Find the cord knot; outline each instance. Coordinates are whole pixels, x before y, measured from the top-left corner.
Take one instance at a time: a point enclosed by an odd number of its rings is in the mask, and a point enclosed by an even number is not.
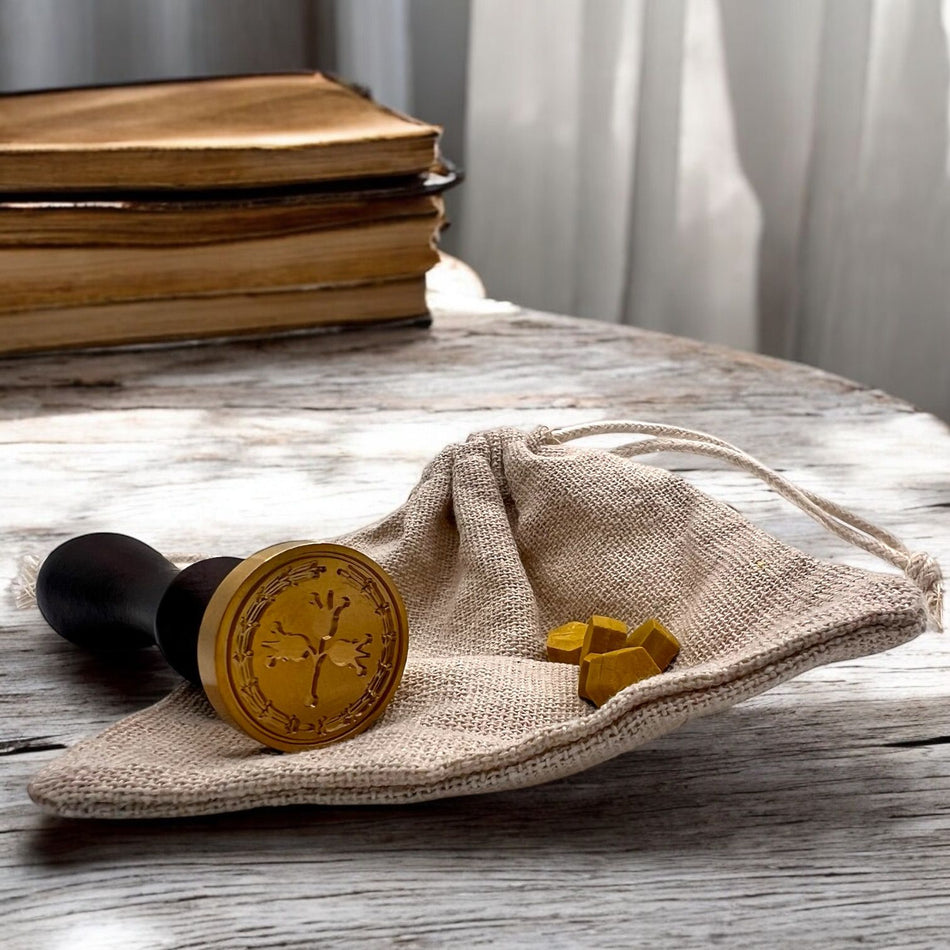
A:
[[[942,614],[943,610],[943,577],[941,569],[935,558],[925,552],[914,552],[909,555],[905,569],[906,574],[920,589],[924,595],[928,610],[937,630],[943,630]]]
[[[540,444],[545,445],[555,445],[560,444],[560,440],[555,435],[553,431],[546,425],[538,425],[533,430],[533,434]]]

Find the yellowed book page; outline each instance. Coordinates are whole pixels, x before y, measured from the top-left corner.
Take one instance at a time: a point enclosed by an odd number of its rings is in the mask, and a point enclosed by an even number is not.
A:
[[[179,247],[0,248],[0,312],[58,306],[76,306],[91,303],[267,289],[305,285],[376,280],[423,273],[438,261],[433,238],[442,218],[436,213],[423,216],[382,222],[361,227],[310,232],[273,238]]]
[[[315,327],[378,322],[426,315],[424,276],[397,280],[337,287],[297,288],[292,290],[156,300],[24,312],[0,315],[0,352],[7,353],[56,348],[152,342],[288,330]]]
[[[442,212],[443,200],[438,196],[362,199],[351,194],[339,197],[293,196],[254,201],[134,202],[118,200],[81,203],[42,201],[0,203],[0,247],[151,246],[180,246],[185,238],[189,245],[284,235],[305,231],[324,230]]]

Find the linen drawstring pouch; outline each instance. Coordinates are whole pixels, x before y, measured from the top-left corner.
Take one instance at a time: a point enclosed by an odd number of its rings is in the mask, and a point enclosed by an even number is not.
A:
[[[564,429],[495,429],[446,447],[429,463],[405,504],[382,521],[337,540],[371,555],[393,576],[404,598],[410,619],[410,647],[403,680],[385,714],[372,728],[348,741],[298,754],[276,754],[219,720],[201,691],[189,685],[76,746],[43,769],[29,787],[34,801],[63,816],[110,818],[186,816],[288,804],[392,804],[529,786],[578,772],[663,735],[691,720],[747,699],[816,666],[888,649],[911,639],[941,617],[941,575],[930,555],[909,552],[897,538],[833,503],[793,485],[732,445],[699,432],[650,423],[603,422]],[[834,533],[897,567],[903,574],[879,573],[812,558],[771,536],[674,473],[629,459],[659,451],[699,453],[734,465],[758,477]],[[597,709],[577,697],[577,668],[545,659],[545,631],[596,613],[635,623],[652,615],[677,634],[683,648],[670,670],[626,688]],[[569,445],[584,436],[627,432],[647,438],[610,450]]]

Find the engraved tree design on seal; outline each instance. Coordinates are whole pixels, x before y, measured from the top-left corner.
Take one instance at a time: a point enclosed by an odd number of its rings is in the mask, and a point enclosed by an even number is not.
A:
[[[315,709],[319,703],[318,685],[323,664],[328,660],[339,667],[353,669],[358,676],[366,676],[366,661],[370,655],[365,649],[372,637],[368,633],[357,639],[338,637],[338,631],[341,615],[350,605],[350,598],[345,595],[337,599],[334,590],[329,589],[325,601],[317,591],[310,595],[309,604],[315,608],[313,612],[313,628],[308,632],[287,631],[280,621],[274,621],[268,638],[260,641],[268,655],[265,664],[270,669],[280,662],[298,663],[313,660],[313,669],[308,706]]]
[[[229,645],[231,683],[242,707],[259,728],[306,745],[342,737],[380,707],[391,691],[391,685],[401,670],[400,655],[404,648],[395,608],[384,585],[369,569],[343,554],[335,553],[286,565],[261,583],[236,619]],[[281,664],[312,664],[309,688],[305,687],[296,710],[277,706],[255,671],[255,662],[261,670],[276,671]],[[344,707],[324,712],[320,686],[331,667],[349,670],[364,681],[361,689]],[[290,621],[286,615],[268,619],[265,615],[287,595],[317,580],[322,590],[306,592],[307,610]],[[354,633],[354,613],[362,617]],[[300,717],[303,709],[311,710],[312,716]]]

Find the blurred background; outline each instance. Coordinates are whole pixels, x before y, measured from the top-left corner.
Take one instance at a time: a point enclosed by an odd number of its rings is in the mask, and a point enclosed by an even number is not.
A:
[[[7,91],[92,83],[306,68],[323,69],[367,86],[379,101],[444,126],[443,152],[466,169],[468,180],[450,199],[451,226],[443,246],[477,269],[491,295],[531,307],[662,330],[806,362],[886,390],[950,420],[950,0],[360,0],[0,0],[0,89]]]

